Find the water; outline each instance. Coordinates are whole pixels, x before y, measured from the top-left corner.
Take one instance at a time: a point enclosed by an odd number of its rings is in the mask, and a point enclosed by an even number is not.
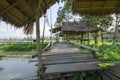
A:
[[[38,79],[35,79],[37,74],[37,67],[34,65],[37,63],[32,62],[34,63],[29,63],[29,58],[5,58],[2,60],[0,60],[0,67],[5,68],[1,71],[0,72],[0,80],[36,80]]]

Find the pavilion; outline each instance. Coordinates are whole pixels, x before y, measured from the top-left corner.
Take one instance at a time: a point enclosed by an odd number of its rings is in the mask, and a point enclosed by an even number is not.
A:
[[[81,35],[80,42],[81,40],[81,45],[82,43],[82,41],[88,41],[88,46],[89,44],[89,40],[90,42],[89,38],[89,33],[98,33],[100,29],[98,28],[94,28],[86,24],[85,22],[81,21],[74,21],[70,22],[64,22],[63,21],[62,26],[53,28],[52,31],[52,33],[56,33],[56,32],[60,31],[64,34],[69,35],[67,36],[71,35],[75,36],[73,35]],[[88,36],[87,38],[83,38],[83,34],[84,35],[87,34]],[[50,31],[51,31],[51,30],[50,29]]]

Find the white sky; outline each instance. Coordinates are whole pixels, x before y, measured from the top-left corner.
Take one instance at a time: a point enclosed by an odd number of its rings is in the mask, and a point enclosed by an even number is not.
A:
[[[5,39],[3,38],[7,39],[12,38],[16,38],[20,39],[30,36],[25,34],[24,34],[22,30],[23,29],[17,29],[10,25],[11,24],[6,24],[5,22],[1,21],[0,24],[0,39]],[[63,6],[63,4],[58,3],[60,4],[57,3],[55,4],[51,7],[52,19],[52,24],[54,28],[54,24],[56,20],[57,16],[57,11],[60,6]],[[45,36],[50,36],[50,32],[49,31],[50,27],[48,25],[47,27],[47,23],[46,25]],[[41,29],[40,30],[43,30],[44,19],[42,16],[40,19],[40,27]],[[50,10],[47,10],[47,14],[49,21],[49,23],[51,23],[50,20]],[[36,37],[36,33],[34,28],[34,33],[32,34],[32,38],[35,38]],[[42,35],[42,31],[41,32]]]

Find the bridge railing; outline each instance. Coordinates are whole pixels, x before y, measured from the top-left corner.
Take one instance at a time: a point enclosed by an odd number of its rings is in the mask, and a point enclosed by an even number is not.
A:
[[[93,58],[96,58],[96,52],[99,52],[101,50],[97,48],[92,48],[92,47],[81,44],[75,43],[76,42],[71,42],[71,43],[79,46],[80,47],[85,48],[91,51],[91,53],[93,56]]]

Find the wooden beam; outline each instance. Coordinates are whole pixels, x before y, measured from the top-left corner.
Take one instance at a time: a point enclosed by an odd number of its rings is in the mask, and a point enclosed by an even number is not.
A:
[[[79,10],[77,11],[81,10],[80,11],[84,10],[88,10],[91,8],[87,7],[80,7],[82,8],[74,9],[75,10]],[[101,5],[100,7],[92,7],[91,9],[101,9]],[[104,9],[108,9],[106,8],[110,9],[114,9],[114,7],[110,6],[112,7],[104,7]]]
[[[12,15],[10,13],[6,12],[8,15],[21,24],[22,24],[22,21],[21,21]]]
[[[30,0],[25,0],[26,5],[28,6],[31,11],[31,12],[35,12],[35,11],[32,6],[30,2],[28,1]]]
[[[91,0],[91,3],[89,7],[89,12],[91,10],[93,3],[94,0]]]
[[[35,15],[35,11],[30,2],[28,1],[30,0],[25,0],[26,5],[27,5],[33,14]]]
[[[82,45],[84,44],[79,44],[79,46],[90,50],[95,51],[101,51],[97,48],[91,48],[90,46]],[[73,44],[77,44],[78,46],[78,43],[74,43],[73,41]]]
[[[5,13],[7,14],[12,18],[21,24],[22,24],[22,21],[21,21],[15,17],[11,14],[7,12]],[[1,6],[0,7],[1,8],[3,9]]]
[[[25,13],[15,6],[12,8],[14,8],[23,15],[23,16],[26,20],[30,20],[30,19]],[[5,0],[8,5],[12,6],[9,2]]]
[[[5,13],[16,5],[22,1],[24,0],[19,0],[12,5],[6,8],[5,10],[1,11],[0,16]]]
[[[104,11],[107,0],[104,0],[103,4],[101,10],[102,8],[102,13],[104,13]]]

